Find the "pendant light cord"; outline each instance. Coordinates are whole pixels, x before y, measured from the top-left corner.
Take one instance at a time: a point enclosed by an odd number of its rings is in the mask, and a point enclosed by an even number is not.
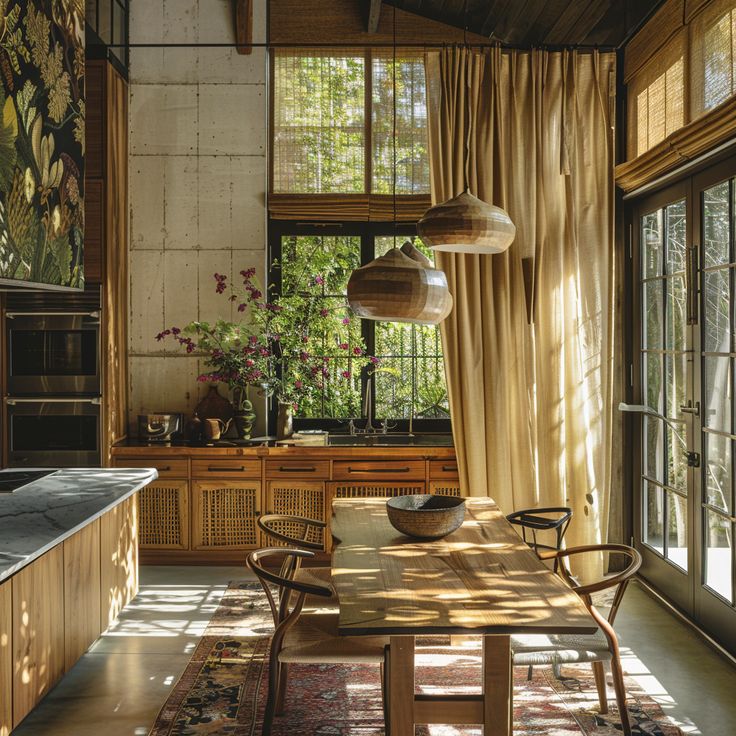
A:
[[[396,80],[397,33],[396,20],[396,4],[394,3],[392,7],[393,41],[392,89],[393,114],[392,121],[392,146],[393,166],[392,170],[393,188],[393,215],[394,233],[393,237],[394,245],[396,249],[397,204],[397,194],[396,190],[397,180],[397,163],[396,140],[397,118],[397,104],[396,95],[397,91]]]
[[[471,91],[469,75],[470,71],[468,62],[469,50],[467,39],[468,23],[468,0],[464,1],[463,48],[465,56],[465,69],[466,77],[465,81],[467,101],[467,117],[465,141],[464,183],[464,191],[469,193],[470,163],[470,141],[472,112],[471,95]]]

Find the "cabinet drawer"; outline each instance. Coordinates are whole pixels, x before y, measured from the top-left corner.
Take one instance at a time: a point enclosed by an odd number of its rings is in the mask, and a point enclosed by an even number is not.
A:
[[[292,478],[325,479],[329,478],[329,460],[314,461],[306,460],[266,460],[266,473],[268,478]]]
[[[221,477],[226,478],[254,478],[259,479],[261,475],[261,460],[257,458],[240,459],[236,458],[217,459],[213,458],[210,459],[192,459],[192,477],[197,478]]]
[[[188,460],[184,458],[173,459],[163,458],[142,458],[138,457],[134,458],[119,457],[115,459],[115,466],[123,468],[127,467],[134,468],[156,468],[160,478],[181,478],[186,479],[188,476]]]
[[[453,459],[449,460],[434,460],[430,461],[430,471],[429,475],[430,479],[437,479],[450,478],[457,479],[459,476],[458,465],[457,460]]]
[[[338,480],[373,479],[377,480],[386,479],[398,479],[425,480],[425,460],[408,460],[406,461],[335,461],[333,467],[333,479]]]

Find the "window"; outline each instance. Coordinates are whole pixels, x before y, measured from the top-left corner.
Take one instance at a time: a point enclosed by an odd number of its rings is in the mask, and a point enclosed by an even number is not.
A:
[[[361,330],[369,352],[381,360],[377,367],[371,366],[358,376],[351,371],[349,355],[331,366],[332,371],[350,371],[352,376],[349,387],[343,381],[335,382],[334,388],[325,390],[319,399],[300,405],[297,412],[297,426],[308,427],[336,426],[361,415],[369,378],[374,420],[387,420],[398,428],[406,428],[411,420],[415,428],[427,431],[450,431],[449,407],[439,331],[439,327],[361,320]],[[329,263],[329,273],[323,286],[326,305],[344,303],[348,279],[353,269],[367,262],[408,238],[431,259],[434,254],[414,237],[414,226],[388,224],[348,223],[324,226],[271,221],[271,257],[281,264],[271,275],[273,287],[286,292],[304,270],[319,270],[321,264]]]
[[[396,195],[425,194],[429,192],[429,168],[427,148],[426,87],[423,56],[406,52],[397,55],[395,65],[392,52],[383,53],[371,50],[348,53],[310,51],[306,52],[278,52],[274,59],[272,190],[275,194],[376,194],[393,195],[394,81],[396,90]]]

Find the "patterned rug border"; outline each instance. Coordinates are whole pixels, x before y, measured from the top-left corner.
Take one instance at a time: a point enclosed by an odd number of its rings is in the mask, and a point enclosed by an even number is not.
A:
[[[254,582],[232,581],[226,589],[184,671],[168,695],[149,732],[150,736],[260,736],[260,712],[265,694],[268,652],[272,620],[259,584]],[[574,676],[556,680],[543,673],[542,678],[569,717],[577,726],[582,736],[599,734],[598,727],[609,729],[600,734],[621,733],[614,702],[607,716],[573,707],[563,695],[579,689],[579,681]],[[667,736],[684,736],[683,732],[665,715],[658,703],[627,679],[628,706],[634,722],[633,734]],[[182,712],[185,706],[192,707],[192,699],[204,709],[208,702],[208,687],[214,690],[215,696],[238,690],[237,700],[230,700],[226,715],[233,717],[227,725],[217,726],[204,717],[181,723],[187,716]],[[219,689],[208,671],[214,657],[221,663],[235,662],[246,667],[245,674],[237,679],[240,687],[233,685]],[[340,736],[343,732],[339,726],[319,728],[319,734]],[[245,640],[251,645],[246,665],[239,647]],[[548,732],[563,735],[577,733],[563,728]],[[384,730],[371,727],[365,734],[382,734]],[[594,730],[584,723],[586,717],[593,720]],[[198,682],[205,695],[196,696]],[[421,727],[418,732],[424,736],[430,731]],[[528,731],[525,725],[524,733],[543,733],[535,730]],[[302,733],[291,728],[289,734]],[[459,733],[453,728],[447,735]],[[356,734],[365,732],[357,726]],[[462,733],[476,732],[469,728]],[[516,698],[516,706],[523,699]]]

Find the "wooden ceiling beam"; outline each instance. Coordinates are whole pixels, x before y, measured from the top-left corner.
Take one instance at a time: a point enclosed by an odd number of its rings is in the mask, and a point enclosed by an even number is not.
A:
[[[382,0],[369,0],[369,4],[367,25],[366,29],[369,34],[375,34],[378,30],[382,5]]]
[[[237,47],[237,52],[242,55],[249,55],[252,53],[253,31],[253,0],[234,0],[235,22],[235,31]]]

